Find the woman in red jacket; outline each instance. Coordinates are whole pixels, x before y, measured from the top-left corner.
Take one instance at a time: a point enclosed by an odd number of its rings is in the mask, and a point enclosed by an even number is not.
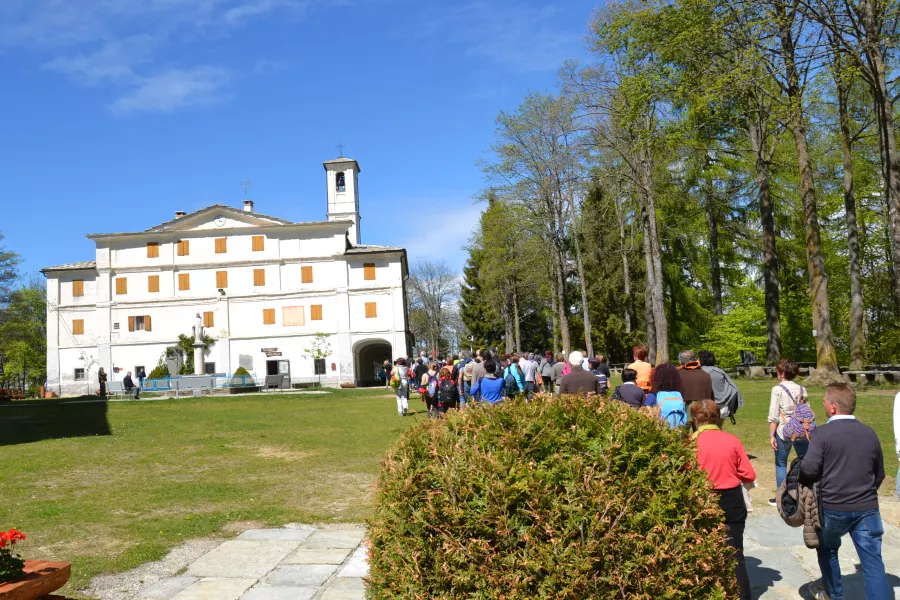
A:
[[[741,484],[755,481],[756,475],[752,465],[739,439],[733,435],[720,430],[718,424],[720,417],[719,408],[713,400],[707,399],[693,402],[689,409],[697,430],[692,436],[695,441],[698,465],[708,473],[708,478],[713,488],[719,494],[719,505],[724,512],[728,538],[728,544],[734,548],[737,561],[735,574],[738,582],[741,600],[751,600],[750,586],[743,549],[743,537],[747,515]]]

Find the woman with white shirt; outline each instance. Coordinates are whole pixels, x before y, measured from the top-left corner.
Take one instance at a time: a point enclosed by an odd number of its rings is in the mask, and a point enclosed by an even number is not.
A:
[[[787,474],[788,460],[792,446],[798,457],[804,457],[808,449],[809,441],[804,438],[793,440],[784,436],[783,432],[784,426],[794,413],[796,403],[806,396],[805,389],[793,381],[798,374],[799,370],[797,363],[790,359],[781,359],[776,368],[776,373],[780,383],[772,388],[768,418],[770,434],[770,443],[775,455],[776,488],[780,487]],[[768,501],[770,505],[775,506],[777,501],[773,498]]]

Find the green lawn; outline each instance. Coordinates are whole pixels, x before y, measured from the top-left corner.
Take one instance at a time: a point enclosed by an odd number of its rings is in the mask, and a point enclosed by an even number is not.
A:
[[[371,514],[373,489],[382,456],[408,426],[426,417],[418,399],[410,403],[420,413],[401,419],[388,389],[334,391],[327,395],[244,396],[137,402],[62,404],[55,400],[0,406],[0,528],[18,527],[30,536],[22,549],[27,557],[73,561],[73,580],[64,592],[71,594],[98,573],[124,570],[160,557],[183,540],[258,524],[276,526],[290,522],[359,521]],[[747,405],[737,414],[738,426],[726,425],[726,430],[738,434],[751,454],[764,487],[775,479],[766,418],[772,381],[740,383]],[[858,417],[875,428],[883,444],[889,474],[898,470],[891,422],[893,391],[875,390],[860,395]],[[812,406],[821,420],[822,389],[811,389]],[[892,475],[882,489],[887,495],[895,487]],[[754,497],[761,498],[770,491],[764,488]]]
[[[277,526],[290,522],[359,521],[370,515],[373,489],[382,456],[405,429],[426,415],[422,413],[401,419],[388,389],[335,391],[327,395],[239,396],[164,401],[67,404],[46,401],[0,406],[0,528],[16,527],[26,532],[30,539],[21,547],[26,558],[63,559],[74,563],[72,582],[64,591],[71,593],[99,572],[124,570],[157,558],[185,539],[220,531],[230,523],[248,521]]]

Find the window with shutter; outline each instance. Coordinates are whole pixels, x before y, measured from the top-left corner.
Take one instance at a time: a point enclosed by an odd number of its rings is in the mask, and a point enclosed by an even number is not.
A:
[[[210,328],[214,327],[214,312],[208,311],[203,313],[203,321],[204,327]]]
[[[275,324],[275,309],[273,308],[271,309],[263,309],[263,324]]]
[[[186,273],[183,273],[178,275],[179,290],[190,290],[190,274]]]
[[[265,247],[265,236],[252,236],[252,251],[256,252],[260,251],[264,251]]]
[[[322,305],[311,305],[310,308],[311,320],[316,321],[322,320]]]
[[[375,280],[375,263],[364,263],[364,279],[368,281]]]
[[[305,284],[309,283],[313,283],[313,270],[312,266],[301,266],[301,282]]]
[[[178,256],[189,256],[190,252],[189,240],[182,240],[177,243],[177,252]]]
[[[284,327],[293,326],[301,326],[305,325],[305,319],[304,308],[301,306],[294,306],[292,307],[283,307],[283,318],[282,323]]]
[[[254,286],[265,286],[265,269],[254,269]]]
[[[228,271],[216,271],[216,284],[217,288],[223,289],[228,287]]]
[[[159,258],[159,242],[147,242],[147,258]]]
[[[158,275],[149,275],[148,278],[148,293],[158,293],[160,290],[160,281]]]
[[[128,331],[131,332],[135,331],[135,317],[133,316],[129,316],[128,319]]]
[[[366,302],[365,305],[365,314],[366,318],[377,318],[377,303],[373,302]]]
[[[127,279],[123,277],[120,278],[116,278],[115,283],[116,281],[116,295],[127,295]]]
[[[72,331],[73,335],[84,335],[84,319],[74,319],[72,322]]]
[[[152,330],[151,321],[151,316],[145,314],[144,319],[144,330],[146,331],[150,331]]]
[[[84,297],[84,280],[74,280],[72,283],[72,293],[73,297]]]
[[[215,241],[215,253],[219,254],[227,252],[227,242],[226,238],[216,238]]]

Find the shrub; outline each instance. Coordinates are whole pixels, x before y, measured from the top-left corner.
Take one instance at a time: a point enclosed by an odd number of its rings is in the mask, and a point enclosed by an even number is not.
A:
[[[722,514],[704,472],[697,469],[692,444],[681,431],[671,431],[656,418],[636,412],[621,403],[592,398],[538,396],[531,403],[518,400],[491,407],[479,405],[462,413],[454,411],[441,421],[426,421],[408,431],[385,460],[380,476],[375,513],[370,523],[371,548],[370,599],[406,598],[551,599],[718,599],[736,596],[731,554],[727,550]]]
[[[169,377],[169,373],[167,365],[159,364],[152,370],[147,378],[150,379],[164,379]]]
[[[236,377],[245,376],[249,376],[250,374],[247,370],[247,369],[241,366],[239,366],[237,370],[235,372],[233,376]]]

